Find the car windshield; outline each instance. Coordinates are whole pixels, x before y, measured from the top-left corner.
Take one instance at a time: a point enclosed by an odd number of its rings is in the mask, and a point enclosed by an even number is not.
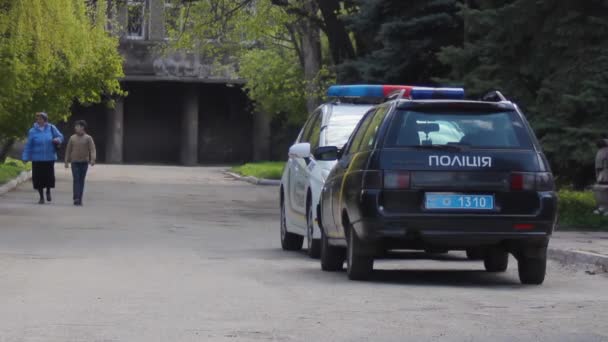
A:
[[[334,146],[341,147],[346,144],[347,141],[358,123],[368,110],[372,108],[371,106],[366,106],[361,105],[357,106],[345,106],[339,109],[336,107],[333,111],[326,128],[326,146]]]
[[[525,126],[516,112],[467,113],[459,112],[422,112],[402,110],[397,113],[392,123],[388,138],[384,145],[388,147],[444,146],[451,145],[459,145],[477,148],[520,149],[528,149],[533,146]]]

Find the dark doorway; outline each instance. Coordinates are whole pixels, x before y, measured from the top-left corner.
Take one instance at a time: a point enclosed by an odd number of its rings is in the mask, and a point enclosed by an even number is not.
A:
[[[124,87],[128,94],[124,102],[124,143],[123,150],[125,163],[157,163],[178,164],[179,158],[181,124],[182,102],[183,89],[180,84],[170,83],[126,83]]]

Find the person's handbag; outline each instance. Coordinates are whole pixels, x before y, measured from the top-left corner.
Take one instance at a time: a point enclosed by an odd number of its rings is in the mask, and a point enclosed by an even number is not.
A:
[[[57,129],[55,126],[51,125],[51,129],[52,135],[53,143],[55,150],[56,154],[57,152],[58,154],[61,147],[61,143],[59,142],[55,142],[54,138],[55,139],[59,137],[56,133],[55,133]]]

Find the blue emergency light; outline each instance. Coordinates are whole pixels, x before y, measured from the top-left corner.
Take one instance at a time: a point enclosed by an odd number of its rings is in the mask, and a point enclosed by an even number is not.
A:
[[[397,91],[404,91],[403,97],[413,100],[448,99],[459,100],[464,99],[465,93],[463,88],[439,88],[421,87],[398,85],[335,85],[330,87],[327,92],[327,97],[360,98],[385,98]]]

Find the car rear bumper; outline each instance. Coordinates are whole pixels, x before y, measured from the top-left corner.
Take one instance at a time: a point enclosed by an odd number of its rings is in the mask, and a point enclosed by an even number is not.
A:
[[[352,224],[357,234],[362,240],[370,242],[379,242],[400,247],[410,247],[434,245],[457,249],[487,245],[494,245],[504,243],[520,243],[547,245],[556,223],[557,201],[555,193],[551,192],[543,193],[538,193],[540,205],[534,215],[502,215],[497,213],[485,214],[480,213],[474,214],[439,212],[424,212],[404,214],[386,212],[381,204],[381,193],[377,191],[364,191],[360,198],[360,206],[354,211],[360,215],[352,215]]]
[[[455,249],[507,243],[522,243],[546,246],[553,230],[554,223],[550,221],[521,220],[512,218],[489,219],[453,218],[422,218],[367,220],[351,223],[360,239],[366,242],[387,244],[396,247],[423,248],[428,245],[441,246]],[[525,225],[526,230],[514,228],[521,224]]]

